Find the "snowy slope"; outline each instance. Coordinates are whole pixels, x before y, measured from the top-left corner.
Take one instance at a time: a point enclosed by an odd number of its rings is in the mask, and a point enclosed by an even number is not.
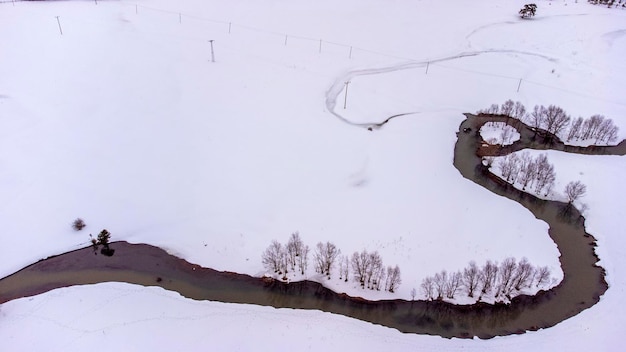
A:
[[[559,104],[575,116],[602,113],[626,130],[626,108],[618,99],[625,78],[624,12],[571,2],[540,2],[537,18],[521,22],[515,14],[523,2],[480,1],[470,7],[463,2],[301,1],[151,1],[134,2],[61,2],[0,4],[0,125],[0,232],[5,240],[1,272],[4,276],[39,258],[86,245],[89,232],[73,233],[69,223],[80,215],[94,234],[106,226],[116,239],[155,244],[200,265],[257,275],[264,273],[259,255],[272,239],[283,241],[296,230],[309,245],[331,239],[347,254],[364,249],[380,251],[387,264],[400,264],[404,281],[397,295],[386,296],[339,285],[333,288],[373,298],[409,296],[409,291],[434,271],[461,269],[468,261],[527,256],[535,265],[549,265],[559,279],[558,252],[545,233],[547,228],[519,206],[491,194],[461,177],[451,164],[453,143],[462,112],[472,112],[511,98],[527,104]],[[420,342],[450,348],[498,349],[513,343],[518,348],[565,341],[576,347],[595,337],[606,340],[620,323],[617,293],[625,287],[614,274],[626,267],[620,256],[619,220],[612,207],[625,191],[594,192],[590,184],[619,180],[624,169],[612,161],[596,159],[615,173],[599,173],[588,180],[589,231],[599,238],[599,253],[608,270],[611,288],[598,306],[548,331],[473,345],[399,333],[327,314],[280,311],[280,322],[259,323],[259,340],[289,324],[296,335],[327,336],[326,326],[312,333],[300,321],[312,318],[355,327],[353,341],[369,335],[367,347],[387,339],[400,349]],[[265,308],[235,306],[175,299],[176,294],[113,284],[57,291],[35,298],[48,312],[30,307],[28,300],[7,303],[0,312],[18,327],[40,321],[42,329],[58,328],[59,343],[77,348],[101,335],[75,329],[83,319],[98,320],[89,301],[79,307],[71,324],[53,322],[59,310],[76,295],[97,294],[113,302],[124,296],[130,301],[109,304],[121,324],[134,322],[131,330],[114,329],[119,334],[137,333],[137,341],[147,341],[154,322],[146,313],[125,308],[140,301],[198,311],[201,317],[238,314],[233,326],[260,314],[270,320],[277,311]],[[342,122],[328,110],[328,97],[338,100],[333,112],[354,123],[380,122],[393,114],[418,112],[394,120],[374,133]],[[1,330],[19,346],[46,342],[20,337],[18,330]],[[188,339],[207,339],[193,323],[187,323]],[[168,331],[180,320],[174,317],[155,326]],[[347,108],[343,110],[343,84],[351,80]],[[214,39],[216,62],[211,64],[208,39]],[[221,335],[224,349],[231,343],[227,335]],[[55,16],[59,16],[64,35],[59,33]]]

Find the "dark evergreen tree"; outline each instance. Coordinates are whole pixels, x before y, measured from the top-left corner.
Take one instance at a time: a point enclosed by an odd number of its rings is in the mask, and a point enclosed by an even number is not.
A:
[[[521,18],[527,18],[532,17],[536,15],[537,5],[535,4],[525,4],[523,8],[519,11]]]

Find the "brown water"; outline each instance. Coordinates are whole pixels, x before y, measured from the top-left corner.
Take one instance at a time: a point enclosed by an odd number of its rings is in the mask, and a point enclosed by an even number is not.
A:
[[[564,203],[541,200],[520,191],[492,176],[482,164],[478,155],[500,154],[529,147],[543,148],[532,141],[532,132],[523,125],[517,126],[522,136],[521,140],[505,150],[487,150],[482,148],[477,131],[486,121],[506,121],[505,117],[468,115],[458,131],[470,126],[472,133],[459,132],[454,152],[454,164],[463,176],[495,193],[516,201],[550,226],[549,234],[561,252],[560,260],[564,275],[563,282],[548,291],[542,291],[534,296],[520,296],[513,298],[510,304],[491,305],[482,303],[466,306],[458,306],[443,302],[390,300],[386,301],[369,301],[336,293],[316,283],[308,281],[287,284],[234,273],[220,272],[192,264],[173,256],[154,246],[116,242],[111,245],[116,254],[111,257],[97,255],[89,248],[73,251],[43,260],[0,280],[0,303],[23,297],[39,294],[59,287],[115,281],[151,286],[159,286],[193,299],[237,303],[246,303],[282,308],[315,309],[347,316],[398,329],[403,332],[436,335],[447,337],[489,337],[513,334],[552,326],[594,305],[608,287],[604,279],[604,270],[596,265],[598,259],[594,251],[595,239],[584,231],[584,220],[576,210],[567,208]],[[576,148],[576,152],[590,154],[624,154],[624,142],[620,147],[595,149]]]

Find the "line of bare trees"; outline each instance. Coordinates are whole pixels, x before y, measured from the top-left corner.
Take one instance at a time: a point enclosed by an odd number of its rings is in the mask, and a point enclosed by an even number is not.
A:
[[[512,184],[519,184],[524,192],[527,188],[531,189],[538,195],[548,196],[555,184],[556,176],[553,165],[549,162],[546,154],[542,153],[533,158],[529,152],[525,151],[521,153],[512,153],[503,157],[498,158],[497,164],[503,179]],[[570,206],[575,201],[586,194],[586,186],[580,181],[572,181],[567,184],[564,189],[564,194]]]
[[[619,128],[614,124],[613,120],[597,114],[585,119],[581,117],[573,119],[560,107],[553,105],[545,106],[536,105],[532,111],[528,112],[523,104],[518,101],[507,100],[503,105],[492,104],[489,108],[478,111],[479,114],[491,114],[504,115],[523,122],[533,128],[535,135],[542,134],[546,142],[550,142],[550,134],[558,137],[562,140],[569,141],[575,140],[582,141],[593,141],[594,144],[608,144],[617,141]],[[551,133],[549,134],[541,133],[544,131]]]
[[[613,7],[617,8],[622,7],[622,8],[626,8],[626,0],[588,0],[588,4],[589,3],[597,5],[605,5],[609,8]]]
[[[330,242],[319,242],[316,246],[313,254],[314,268],[316,272],[325,275],[329,280],[334,269],[338,265],[339,279],[348,282],[352,270],[352,278],[364,288],[375,290],[383,289],[393,293],[401,283],[401,274],[398,266],[384,266],[382,258],[377,251],[371,252],[354,252],[352,256],[341,255],[341,250],[334,244]],[[304,244],[298,232],[294,232],[290,237],[286,245],[282,244],[274,239],[262,255],[262,262],[265,268],[279,275],[283,280],[287,280],[287,273],[297,271],[304,276],[308,266],[308,257],[310,250],[309,246]]]
[[[401,272],[397,265],[394,267],[390,266],[384,267],[382,258],[377,251],[371,253],[364,250],[361,252],[354,252],[350,259],[350,266],[353,271],[353,277],[356,282],[359,282],[362,288],[368,288],[372,290],[380,290],[382,287],[385,290],[393,293],[401,283]],[[348,258],[344,257],[344,276],[347,280],[348,273],[347,269]]]
[[[556,177],[553,165],[548,161],[547,154],[543,153],[534,158],[526,151],[520,154],[516,153],[512,153],[503,157],[498,159],[497,165],[499,168],[503,179],[512,184],[519,183],[522,187],[523,191],[528,187],[534,188],[534,193],[539,194],[543,191],[545,196],[552,190]]]
[[[268,248],[262,253],[262,264],[268,269],[279,275],[282,275],[282,279],[286,280],[288,272],[298,270],[301,274],[305,273],[308,267],[308,255],[310,251],[309,246],[304,244],[300,237],[299,232],[292,233],[286,245],[282,245],[279,241],[273,240]]]
[[[466,293],[468,297],[474,297],[478,294],[479,298],[485,295],[492,295],[497,298],[511,298],[513,294],[526,288],[537,287],[544,287],[551,282],[550,269],[546,266],[534,268],[525,257],[517,263],[515,258],[509,257],[500,264],[489,260],[483,265],[479,267],[473,260],[462,271],[452,272],[442,271],[430,277],[425,278],[421,284],[422,293],[430,300],[454,299],[457,294]]]

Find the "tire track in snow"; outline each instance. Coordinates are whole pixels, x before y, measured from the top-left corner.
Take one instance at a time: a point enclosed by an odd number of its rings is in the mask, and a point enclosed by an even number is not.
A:
[[[441,63],[469,57],[473,57],[485,54],[518,54],[543,58],[551,62],[557,62],[557,59],[546,55],[530,52],[514,50],[503,50],[491,49],[471,52],[463,52],[456,55],[435,59],[420,61],[412,61],[389,66],[349,71],[336,79],[327,91],[325,97],[325,103],[328,111],[340,120],[348,124],[359,127],[366,128],[370,130],[377,129],[381,127],[392,119],[399,117],[422,113],[418,111],[401,113],[386,117],[377,122],[370,122],[360,123],[352,121],[348,118],[336,111],[337,101],[340,94],[344,91],[345,83],[357,77],[362,76],[381,74],[423,67],[429,64]],[[515,77],[508,77],[512,79],[519,79]]]

